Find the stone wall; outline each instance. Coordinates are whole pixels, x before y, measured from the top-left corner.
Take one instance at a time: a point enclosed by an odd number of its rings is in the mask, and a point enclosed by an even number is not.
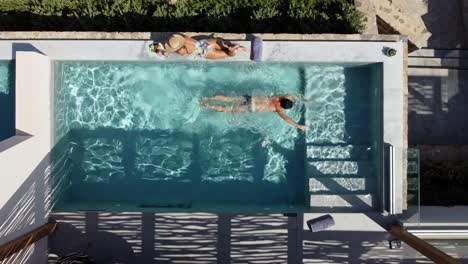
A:
[[[355,0],[355,4],[359,11],[363,12],[366,16],[368,20],[367,23],[368,28],[366,32],[374,32],[374,22],[379,31],[375,33],[386,34],[401,34],[407,36],[414,47],[420,48],[427,46],[427,41],[431,35],[428,31],[424,22],[422,16],[427,8],[427,3],[422,0],[414,0],[410,1],[404,0]]]

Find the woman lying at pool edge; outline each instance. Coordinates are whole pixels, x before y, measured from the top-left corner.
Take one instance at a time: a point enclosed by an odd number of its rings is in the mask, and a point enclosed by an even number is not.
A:
[[[246,48],[238,44],[231,44],[219,38],[214,38],[201,40],[197,40],[191,37],[178,33],[170,36],[165,43],[155,43],[149,46],[151,51],[161,55],[165,56],[169,53],[176,53],[180,55],[193,55],[208,59],[221,59],[235,56],[238,50],[246,51]]]
[[[280,117],[288,123],[306,132],[306,127],[295,122],[286,115],[284,110],[292,108],[296,97],[289,95],[277,95],[269,97],[261,96],[252,96],[248,95],[235,97],[231,97],[220,95],[209,97],[201,97],[199,100],[201,106],[219,112],[235,112],[239,113],[248,112],[277,112]],[[216,105],[207,103],[207,101],[216,101],[225,103],[229,103],[232,105],[226,106]]]

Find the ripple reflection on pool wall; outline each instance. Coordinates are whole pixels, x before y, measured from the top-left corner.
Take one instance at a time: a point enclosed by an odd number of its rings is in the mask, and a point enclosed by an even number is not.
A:
[[[10,137],[14,136],[16,132],[15,121],[16,112],[15,107],[15,63],[12,61],[0,61],[0,127],[0,142]]]
[[[0,93],[5,94],[9,94],[10,90],[9,79],[9,73],[10,75],[9,68],[9,63],[4,62],[6,63],[0,61]]]
[[[177,138],[171,137],[167,134],[163,135],[159,134],[157,138],[138,136],[136,142],[136,151],[135,166],[138,179],[139,178],[147,180],[176,180],[184,182],[190,181],[188,170],[191,164],[191,157],[193,149],[192,141],[188,138]]]
[[[344,72],[344,68],[339,66],[332,66],[328,67],[306,67],[305,72],[306,78],[305,99],[311,102],[306,105],[306,124],[311,130],[306,137],[306,142],[321,143],[340,143],[346,141],[345,125],[344,100],[346,93],[344,85],[345,79]]]

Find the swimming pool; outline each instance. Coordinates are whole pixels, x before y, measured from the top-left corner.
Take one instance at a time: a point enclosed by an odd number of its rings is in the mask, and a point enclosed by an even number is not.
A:
[[[0,141],[7,139],[15,134],[15,103],[14,80],[14,63],[11,61],[0,61],[0,125]]]
[[[228,63],[186,62],[160,63],[60,61],[55,66],[54,111],[54,130],[59,156],[65,157],[66,181],[55,210],[161,210],[226,211],[307,211],[312,206],[317,206],[310,197],[350,192],[354,194],[375,194],[379,192],[382,135],[381,64],[361,65],[340,65],[301,63]],[[305,124],[310,130],[305,134],[285,122],[275,113],[220,113],[200,108],[197,98],[219,94],[231,96],[291,94],[305,99],[286,112],[292,119]],[[330,180],[339,184],[337,188],[326,184]]]

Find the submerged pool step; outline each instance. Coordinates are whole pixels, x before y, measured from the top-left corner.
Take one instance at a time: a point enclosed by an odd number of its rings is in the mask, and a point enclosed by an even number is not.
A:
[[[330,209],[333,208],[338,209],[343,209],[351,211],[370,211],[374,210],[376,201],[375,194],[371,193],[367,194],[357,194],[359,195],[347,194],[334,195],[324,194],[311,194],[310,199],[310,205],[311,209],[315,209],[326,208]]]
[[[334,177],[330,178],[326,177],[322,177],[318,178],[309,178],[309,192],[313,193],[330,194],[343,194],[347,193],[352,194],[361,194],[366,193],[377,188],[377,183],[375,178],[340,178]]]
[[[347,159],[352,160],[363,160],[370,159],[372,154],[372,148],[368,145],[352,145],[341,144],[339,145],[307,145],[307,160],[332,160],[334,159],[339,160],[343,160]]]
[[[362,160],[364,161],[356,160],[324,160],[320,161],[307,161],[307,176],[311,178],[314,177],[347,177],[364,178],[375,177],[375,166],[373,162],[369,160]]]

